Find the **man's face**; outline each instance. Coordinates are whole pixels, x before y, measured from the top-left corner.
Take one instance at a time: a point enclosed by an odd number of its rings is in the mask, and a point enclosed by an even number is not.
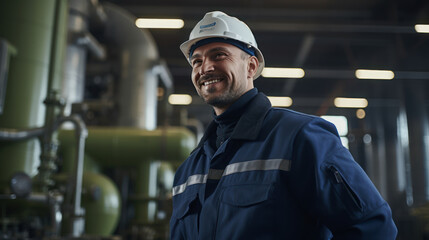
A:
[[[192,80],[198,94],[207,103],[218,108],[225,108],[230,105],[242,95],[249,90],[253,88],[253,67],[256,57],[251,57],[235,46],[225,43],[215,42],[196,48],[191,58],[192,72]]]

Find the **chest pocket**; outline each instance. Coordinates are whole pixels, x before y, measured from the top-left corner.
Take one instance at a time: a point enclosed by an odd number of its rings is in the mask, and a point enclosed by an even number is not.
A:
[[[226,187],[223,192],[221,198],[221,203],[218,210],[218,222],[217,226],[216,239],[261,239],[261,228],[265,231],[271,231],[271,225],[273,218],[274,208],[271,200],[272,184],[255,184],[253,185],[241,185]]]

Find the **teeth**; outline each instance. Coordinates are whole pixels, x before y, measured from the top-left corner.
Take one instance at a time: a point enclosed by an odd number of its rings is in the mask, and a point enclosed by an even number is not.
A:
[[[208,86],[207,85],[215,83],[221,81],[219,80],[215,79],[217,80],[213,80],[205,82],[204,81],[204,86]]]

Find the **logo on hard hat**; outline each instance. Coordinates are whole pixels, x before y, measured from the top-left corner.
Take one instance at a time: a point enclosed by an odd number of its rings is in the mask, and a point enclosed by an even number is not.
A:
[[[214,22],[209,24],[203,25],[201,25],[200,28],[201,29],[215,26],[216,24],[216,22]]]
[[[214,22],[209,24],[203,25],[200,26],[200,30],[199,33],[206,32],[204,31],[209,31],[213,30],[216,24],[216,22]]]

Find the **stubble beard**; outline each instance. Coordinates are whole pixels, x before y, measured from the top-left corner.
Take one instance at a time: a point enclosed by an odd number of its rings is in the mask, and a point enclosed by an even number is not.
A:
[[[199,96],[204,100],[204,102],[214,107],[221,108],[231,105],[234,102],[240,97],[238,93],[233,91],[233,89],[229,88],[222,93],[218,96],[214,97],[211,98],[202,96],[199,92]],[[206,91],[210,94],[214,94],[217,90],[214,88],[210,88]]]

